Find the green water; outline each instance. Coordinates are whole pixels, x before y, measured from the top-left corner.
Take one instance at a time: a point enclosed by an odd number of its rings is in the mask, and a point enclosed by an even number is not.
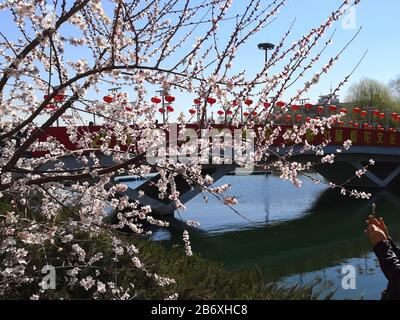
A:
[[[171,231],[156,231],[154,238],[172,244],[182,244],[180,218],[200,221],[200,227],[191,231],[191,242],[193,250],[210,259],[221,262],[230,270],[256,266],[260,271],[260,275],[266,283],[279,281],[282,285],[305,284],[318,281],[318,287],[325,291],[336,290],[334,298],[339,299],[347,298],[356,299],[363,297],[369,299],[379,299],[381,290],[386,286],[386,280],[380,271],[367,239],[363,233],[366,218],[373,202],[377,203],[377,214],[383,216],[389,226],[393,237],[398,240],[400,228],[400,194],[393,191],[375,191],[371,200],[356,200],[345,197],[321,184],[317,185],[305,180],[302,187],[298,189],[274,176],[227,176],[217,182],[217,186],[228,182],[232,187],[227,195],[239,197],[239,204],[234,208],[253,222],[246,221],[211,196],[206,204],[200,195],[186,204],[187,210],[176,217]],[[340,270],[349,263],[357,269],[356,290],[343,290],[341,284],[343,275]]]

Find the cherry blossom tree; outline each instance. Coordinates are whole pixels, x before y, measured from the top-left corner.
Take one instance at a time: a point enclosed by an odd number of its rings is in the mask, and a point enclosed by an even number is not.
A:
[[[175,180],[179,174],[190,186],[200,187],[206,200],[207,194],[217,197],[236,214],[241,214],[234,207],[238,199],[223,196],[229,185],[213,186],[213,179],[202,172],[202,163],[196,159],[187,163],[172,161],[166,155],[199,151],[210,147],[210,139],[198,139],[193,145],[175,144],[174,148],[160,148],[159,143],[170,128],[168,124],[158,125],[159,100],[150,98],[161,88],[164,98],[174,92],[198,99],[198,108],[189,115],[180,114],[176,121],[182,131],[197,116],[197,129],[213,131],[206,113],[210,103],[224,106],[221,121],[224,126],[251,131],[256,140],[252,156],[239,158],[239,165],[265,163],[297,186],[301,185],[300,175],[307,176],[307,172],[315,163],[304,164],[291,161],[292,155],[313,150],[321,159],[319,163],[333,163],[335,155],[325,155],[323,149],[329,141],[314,146],[305,139],[308,131],[315,135],[324,134],[343,114],[336,114],[293,126],[291,130],[285,131],[278,125],[292,105],[305,94],[337,63],[341,54],[352,43],[352,39],[323,63],[324,55],[335,33],[327,34],[334,24],[359,0],[338,2],[338,7],[326,20],[292,43],[290,39],[293,23],[277,45],[262,70],[251,76],[233,64],[241,49],[256,34],[270,25],[287,4],[286,0],[263,1],[249,0],[239,6],[232,0],[211,0],[197,1],[159,0],[106,1],[94,0],[64,1],[25,1],[5,0],[0,5],[0,14],[7,27],[0,32],[0,115],[1,119],[0,196],[4,205],[0,213],[0,297],[9,297],[24,289],[32,299],[51,296],[44,283],[39,286],[44,264],[56,266],[57,280],[72,290],[77,287],[91,297],[134,298],[138,293],[134,278],[128,285],[119,281],[119,268],[124,267],[138,272],[156,286],[164,287],[175,283],[173,279],[152,272],[140,257],[140,252],[127,235],[149,236],[148,225],[168,228],[168,223],[154,216],[152,207],[141,203],[142,191],[135,200],[123,194],[128,186],[114,181],[115,175],[135,175],[145,178],[151,172],[159,173],[158,197],[173,202],[177,210],[185,211]],[[66,125],[65,135],[76,148],[72,149],[46,132],[60,121]],[[104,90],[115,87],[128,88],[134,93],[128,97],[115,94],[104,94]],[[188,230],[182,236],[187,255],[192,255]],[[94,132],[86,123],[89,116],[99,119],[100,124]],[[285,103],[281,101],[288,90],[296,85],[298,92]],[[228,21],[231,25],[229,34],[222,39],[219,31]],[[238,103],[253,108],[243,119]],[[157,148],[157,161],[149,162],[148,151]],[[112,210],[118,222],[110,223],[105,218]],[[337,87],[335,93],[348,81],[353,69]],[[352,190],[351,195],[358,197],[369,197],[364,193]],[[112,158],[110,164],[99,161],[102,156]],[[348,149],[352,143],[347,140],[342,148]],[[76,161],[73,167],[68,165],[66,159]],[[279,147],[286,152],[277,151],[276,144],[280,138]],[[347,193],[345,187],[330,185]],[[247,138],[242,136],[241,143],[248,144]],[[197,222],[189,221],[188,225],[197,226]],[[104,249],[97,243],[104,243],[108,250]],[[173,292],[167,298],[178,298]]]

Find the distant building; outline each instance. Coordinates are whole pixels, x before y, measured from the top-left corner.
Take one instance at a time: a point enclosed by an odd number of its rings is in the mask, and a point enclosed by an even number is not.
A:
[[[323,95],[319,97],[318,104],[321,105],[333,104],[334,105],[339,105],[340,103],[339,95],[335,94],[330,94],[328,95]]]

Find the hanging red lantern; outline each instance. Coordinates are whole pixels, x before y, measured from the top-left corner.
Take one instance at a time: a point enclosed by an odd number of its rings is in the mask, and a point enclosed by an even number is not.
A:
[[[359,128],[359,122],[358,124],[357,122],[353,124],[354,128]]]
[[[167,111],[170,112],[174,112],[174,108],[173,107],[169,105],[169,106],[166,107]]]
[[[134,108],[128,106],[124,107],[125,110],[129,112],[132,112],[134,110],[132,109]]]
[[[394,111],[391,115],[392,120],[396,120],[397,118],[397,113],[395,112]]]
[[[233,114],[232,110],[227,110],[226,113],[228,115],[232,115]]]
[[[64,101],[65,97],[65,96],[61,94],[57,94],[54,98],[54,99],[56,102],[60,102]]]
[[[367,111],[361,111],[361,117],[364,118],[367,116]]]
[[[295,118],[297,122],[301,122],[302,120],[302,115],[298,114],[298,116],[297,114]]]
[[[165,95],[165,100],[169,103],[171,103],[175,101],[175,97],[173,96],[167,95],[166,97]]]
[[[322,106],[318,106],[316,111],[317,111],[318,114],[320,114],[324,112],[324,107]]]
[[[152,97],[151,100],[151,102],[157,104],[161,102],[161,99],[158,97]]]
[[[207,100],[208,103],[212,105],[216,103],[216,99],[211,97],[210,96]]]
[[[249,106],[253,104],[253,100],[249,99],[247,99],[243,102],[248,106]]]
[[[103,97],[103,101],[105,101],[107,103],[112,103],[114,100],[115,99],[111,96],[105,96]]]
[[[57,109],[55,105],[51,104],[48,105],[47,106],[46,104],[45,109],[50,110],[56,110]]]
[[[349,111],[345,108],[341,108],[340,113],[342,113],[347,114],[348,112]]]
[[[194,109],[189,109],[189,113],[192,115],[194,115],[196,112],[196,110]]]
[[[257,111],[253,111],[252,114],[252,116],[257,117],[258,115]]]
[[[357,114],[361,112],[361,109],[357,107],[353,109],[353,113]]]
[[[282,101],[278,101],[276,104],[276,106],[281,108],[284,107],[285,107],[286,103]]]
[[[300,106],[298,105],[292,105],[291,107],[292,111],[296,112],[300,110]]]
[[[385,118],[385,113],[380,113],[379,117],[381,120]]]
[[[307,111],[309,111],[313,108],[313,104],[309,103],[306,103],[304,106]]]
[[[393,132],[394,130],[395,129],[391,127],[387,130],[390,132]]]
[[[160,108],[157,110],[161,113],[164,113],[165,112],[164,108]]]
[[[239,105],[238,101],[232,101],[232,106],[237,107]]]
[[[287,122],[291,121],[292,120],[292,116],[287,114],[286,116],[285,114],[285,118]]]
[[[305,120],[308,124],[311,120],[311,117],[306,117]]]
[[[344,126],[344,122],[343,121],[339,121],[338,124],[341,128],[342,127]]]
[[[271,107],[271,104],[269,102],[265,102],[262,104],[265,106],[263,107],[267,109]]]
[[[331,112],[336,112],[337,110],[337,106],[333,105],[331,105],[330,104],[329,109]]]
[[[247,117],[251,114],[249,112],[245,112],[242,114],[246,117]]]
[[[349,126],[352,127],[354,122],[353,121],[349,121]]]
[[[368,129],[369,128],[369,124],[368,123],[364,123],[363,125],[364,129]]]
[[[373,115],[376,117],[378,117],[380,113],[380,111],[376,109],[373,111]]]
[[[219,110],[218,109],[217,114],[221,116],[224,115],[224,111],[223,110]]]
[[[197,98],[193,100],[194,104],[196,105],[200,105],[201,104],[201,100]]]

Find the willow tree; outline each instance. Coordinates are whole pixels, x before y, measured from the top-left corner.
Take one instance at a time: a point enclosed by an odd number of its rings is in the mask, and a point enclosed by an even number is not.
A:
[[[258,122],[273,130],[266,140],[256,146],[253,161],[267,160],[276,152],[275,140],[280,134],[280,127],[272,127],[274,120],[321,79],[337,62],[344,49],[324,58],[324,54],[334,35],[325,38],[327,31],[360,0],[342,2],[324,21],[295,41],[289,37],[294,25],[283,35],[264,67],[253,76],[246,75],[245,65],[233,67],[238,51],[258,32],[265,30],[287,4],[285,0],[264,1],[250,0],[235,7],[232,0],[179,1],[175,0],[153,1],[148,0],[118,1],[83,0],[75,1],[21,1],[5,0],[0,3],[1,30],[0,37],[0,112],[1,120],[0,195],[2,202],[0,217],[0,297],[52,297],[53,293],[41,280],[44,265],[53,265],[57,273],[57,286],[64,288],[59,295],[92,297],[135,298],[145,288],[138,286],[138,278],[127,276],[126,270],[147,279],[146,286],[166,287],[174,283],[173,279],[153,273],[121,229],[136,235],[148,235],[143,225],[150,224],[167,227],[167,223],[153,217],[151,206],[141,205],[141,198],[131,199],[124,195],[126,185],[110,183],[115,174],[146,176],[151,171],[160,175],[157,185],[159,197],[174,202],[178,210],[185,211],[174,182],[177,173],[193,186],[200,186],[204,192],[217,197],[235,213],[235,199],[224,198],[223,193],[229,186],[211,187],[212,179],[203,173],[200,162],[178,163],[161,157],[151,164],[145,153],[154,146],[155,140],[145,138],[155,129],[158,104],[151,101],[155,88],[187,95],[200,99],[199,115],[200,127],[212,130],[206,120],[207,102],[211,96],[216,103],[233,109],[229,124],[249,130]],[[317,134],[329,128],[341,115],[335,115],[296,126],[282,138],[303,146],[302,152],[314,150],[326,164],[334,161],[334,155],[323,155],[322,146],[310,146],[304,139],[307,130]],[[301,186],[299,176],[314,164],[302,164],[289,161],[294,149],[289,149],[287,154],[280,154],[274,165],[281,177]],[[47,130],[59,121],[65,123],[68,138],[79,150],[71,150],[52,136],[46,136]],[[250,96],[258,116],[246,119],[243,125],[232,101],[242,101]],[[128,87],[133,94],[123,102],[113,96],[103,100],[105,87]],[[102,122],[95,135],[89,130],[82,130],[84,113],[95,116]],[[274,108],[290,87],[298,89],[282,108]],[[104,219],[110,207],[117,212],[117,223],[110,224]],[[192,255],[188,232],[184,231],[183,238],[187,254]],[[232,23],[228,33],[221,41],[221,27],[228,21]],[[79,165],[72,168],[65,165],[65,158],[74,158]],[[112,157],[112,163],[103,164],[98,160],[101,155]],[[192,152],[205,143],[200,138],[198,144],[183,150]],[[335,93],[348,81],[351,71],[336,88]],[[183,126],[189,120],[182,114],[177,121]],[[352,192],[356,197],[368,197],[365,193]],[[101,144],[93,143],[96,137],[101,137]],[[172,288],[169,298],[177,298]],[[179,152],[179,146],[169,153]]]

